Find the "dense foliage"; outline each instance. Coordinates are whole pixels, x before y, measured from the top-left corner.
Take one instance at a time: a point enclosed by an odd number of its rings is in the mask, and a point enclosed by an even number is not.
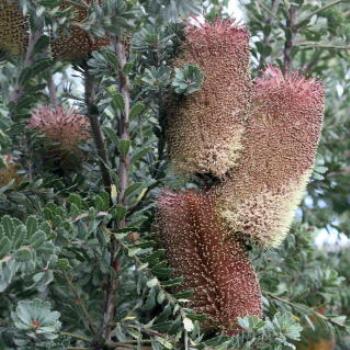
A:
[[[316,165],[304,200],[288,237],[280,247],[263,252],[252,247],[251,256],[263,289],[264,320],[246,316],[238,322],[247,331],[236,337],[201,330],[201,317],[188,308],[189,292],[175,292],[180,280],[172,275],[154,228],[154,200],[161,188],[195,188],[203,182],[203,178],[188,179],[174,175],[167,163],[164,124],[169,99],[192,93],[200,89],[203,76],[197,66],[189,65],[173,70],[171,63],[179,48],[188,16],[203,15],[210,21],[219,16],[226,18],[228,1],[170,0],[107,0],[95,3],[86,10],[86,1],[72,1],[48,0],[16,2],[27,17],[28,35],[25,53],[19,57],[0,46],[0,146],[1,156],[0,187],[0,349],[7,349],[290,349],[348,349],[350,345],[348,316],[350,304],[349,250],[335,245],[323,250],[315,246],[314,239],[319,232],[350,236],[350,174],[349,139],[350,76],[348,71],[350,36],[350,4],[346,1],[281,1],[277,0],[243,1],[242,6],[251,33],[252,75],[268,64],[277,64],[283,69],[297,69],[309,77],[316,77],[323,81],[326,89],[326,116]],[[88,56],[68,61],[52,48],[60,36],[69,34],[71,28],[77,25],[73,9],[85,9],[89,15],[79,25],[80,35],[86,33],[97,39],[108,38],[109,46],[102,46]],[[84,115],[89,122],[92,137],[87,139],[70,127],[64,137],[53,127],[49,133],[34,127],[33,112],[44,105],[61,106],[68,112],[57,117],[65,127],[71,123],[71,114]]]

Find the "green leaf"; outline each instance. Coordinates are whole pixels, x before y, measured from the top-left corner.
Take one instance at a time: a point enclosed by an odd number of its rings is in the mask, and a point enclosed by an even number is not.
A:
[[[177,94],[184,95],[188,95],[200,90],[202,86],[204,78],[203,74],[200,69],[197,65],[188,64],[180,68],[175,68],[175,76],[172,82],[172,86]]]
[[[131,145],[131,141],[129,140],[121,139],[123,140],[119,140],[118,145],[118,150],[122,156],[126,156],[128,153]]]
[[[136,102],[132,107],[130,111],[130,116],[129,114],[130,119],[134,118],[138,116],[145,110],[145,106],[144,103],[140,102]]]
[[[31,216],[28,217],[26,221],[26,225],[28,237],[30,237],[36,232],[38,225],[38,221],[36,217],[31,215]]]
[[[107,91],[112,99],[112,107],[113,107],[115,111],[124,111],[125,105],[123,96],[117,91],[115,86],[110,86],[107,90]]]
[[[15,252],[15,259],[19,261],[24,262],[29,261],[33,259],[33,252],[31,248],[29,247],[23,247],[21,248]]]
[[[127,210],[124,206],[120,205],[116,205],[113,209],[113,214],[114,218],[118,221],[120,221],[125,218],[127,211]]]
[[[2,258],[10,253],[11,246],[11,242],[8,237],[5,236],[0,239],[0,258]]]
[[[43,230],[38,230],[31,238],[31,246],[36,249],[40,247],[46,240],[47,238],[45,232],[41,231]]]

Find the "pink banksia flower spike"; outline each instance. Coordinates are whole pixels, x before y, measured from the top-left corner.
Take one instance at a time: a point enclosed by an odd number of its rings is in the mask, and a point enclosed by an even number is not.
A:
[[[161,242],[166,250],[168,259],[176,275],[183,277],[183,289],[192,289],[193,293],[190,306],[197,312],[205,314],[210,318],[203,324],[203,328],[219,328],[224,330],[229,334],[234,335],[241,331],[237,321],[237,317],[254,316],[261,317],[261,294],[259,284],[253,268],[249,260],[245,246],[240,241],[230,239],[228,232],[223,230],[216,219],[212,199],[205,194],[192,191],[188,191],[177,194],[170,191],[164,191],[159,197],[157,203],[157,228]]]
[[[69,151],[75,151],[80,143],[90,138],[90,128],[88,119],[84,116],[78,113],[75,109],[71,108],[65,109],[62,107],[53,108],[48,106],[43,106],[34,110],[28,124],[29,127],[38,131],[49,140],[59,145],[61,149]]]
[[[313,79],[306,79],[298,73],[288,73],[284,76],[278,68],[268,67],[261,77],[256,80],[253,92],[251,114],[245,135],[243,144],[244,150],[237,166],[222,184],[213,190],[216,194],[216,204],[219,215],[230,230],[236,235],[248,237],[266,247],[276,246],[283,240],[287,233],[294,216],[294,212],[302,197],[313,167],[322,125],[324,106],[324,91],[321,83]]]
[[[234,167],[242,149],[241,141],[250,101],[251,87],[249,68],[249,33],[245,28],[230,20],[218,20],[213,23],[205,23],[198,26],[189,26],[186,31],[186,38],[183,44],[180,56],[174,62],[174,67],[181,67],[187,64],[193,64],[200,68],[204,76],[204,81],[201,90],[184,97],[180,101],[171,102],[168,110],[167,125],[165,134],[168,142],[169,156],[176,171],[187,174],[200,173],[211,173],[216,176],[221,177],[230,169]]]

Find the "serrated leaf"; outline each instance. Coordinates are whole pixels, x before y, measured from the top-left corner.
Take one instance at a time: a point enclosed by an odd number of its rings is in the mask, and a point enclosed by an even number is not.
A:
[[[5,236],[0,239],[0,258],[2,258],[10,253],[11,246],[11,242],[8,237]]]

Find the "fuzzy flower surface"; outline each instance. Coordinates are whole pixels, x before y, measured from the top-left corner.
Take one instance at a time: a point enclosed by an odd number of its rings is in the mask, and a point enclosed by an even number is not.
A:
[[[213,328],[220,328],[233,335],[241,331],[236,318],[250,315],[261,316],[261,293],[255,272],[250,262],[245,248],[241,242],[230,239],[229,234],[221,228],[216,219],[212,199],[205,194],[192,191],[188,191],[177,194],[165,190],[158,199],[158,229],[161,240],[167,252],[168,259],[176,274],[184,277],[183,288],[194,290],[190,306],[196,311],[207,315],[210,319],[204,327]]]
[[[27,40],[27,36],[28,24],[18,6],[15,2],[10,2],[7,0],[0,0],[0,49],[5,51],[13,55],[21,55],[24,51]]]
[[[75,16],[74,19],[75,21],[67,32],[61,32],[59,37],[52,42],[52,51],[53,57],[63,60],[70,61],[78,61],[87,58],[93,51],[109,44],[111,42],[107,39],[96,39],[91,37],[80,25],[88,16],[87,10],[81,7],[74,7]],[[64,0],[61,5],[62,9],[72,6],[72,3]],[[86,2],[89,6],[93,1],[87,0]]]
[[[314,79],[306,79],[298,73],[288,73],[285,77],[278,68],[268,67],[260,78],[256,80],[253,92],[251,116],[248,123],[243,143],[243,152],[238,164],[223,183],[213,190],[216,194],[216,200],[219,213],[225,223],[234,234],[247,236],[266,247],[276,246],[283,240],[287,233],[294,216],[294,212],[302,197],[313,167],[322,126],[324,106],[324,93],[322,85]]]
[[[166,133],[170,159],[174,168],[177,172],[186,174],[201,173],[211,173],[216,176],[221,177],[235,165],[242,148],[241,141],[250,101],[251,85],[249,70],[249,34],[246,29],[229,20],[218,20],[214,23],[205,23],[199,27],[189,27],[182,48],[182,53],[174,62],[174,67],[183,67],[187,65],[193,65],[199,67],[204,76],[204,81],[200,90],[171,103],[168,110]]]
[[[56,143],[63,149],[69,151],[75,151],[81,142],[90,138],[90,133],[89,122],[87,118],[71,108],[69,109],[65,109],[61,107],[52,108],[48,106],[43,106],[34,110],[28,124],[29,127],[38,131],[44,135],[48,139],[52,142]]]

